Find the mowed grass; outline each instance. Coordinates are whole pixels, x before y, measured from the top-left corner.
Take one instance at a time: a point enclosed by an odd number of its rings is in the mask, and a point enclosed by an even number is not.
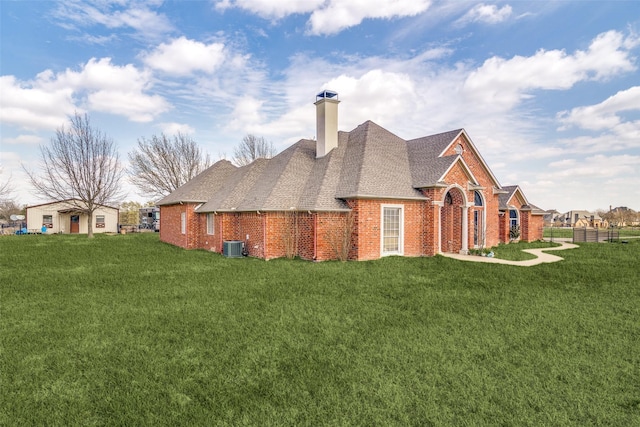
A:
[[[155,426],[196,425],[531,425],[640,425],[640,240],[624,244],[584,244],[578,249],[558,252],[566,261],[527,268],[457,261],[439,256],[431,258],[390,258],[369,262],[309,262],[294,260],[229,259],[203,251],[187,251],[159,242],[156,233],[97,237],[46,235],[0,237],[0,425],[151,425]]]
[[[545,239],[554,238],[573,238],[573,228],[553,227],[545,227],[543,231],[543,235]],[[618,234],[619,238],[623,239],[631,237],[640,237],[640,228],[636,227],[624,227],[626,228],[601,229],[602,232],[606,232],[607,230],[611,230]]]

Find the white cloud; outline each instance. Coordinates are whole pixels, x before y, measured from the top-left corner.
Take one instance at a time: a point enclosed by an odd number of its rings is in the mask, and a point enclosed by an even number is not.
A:
[[[126,116],[130,121],[137,122],[150,122],[154,120],[155,116],[169,109],[169,105],[160,95],[147,95],[134,91],[106,90],[100,90],[90,93],[87,97],[87,101],[88,107],[92,110]]]
[[[224,44],[220,43],[205,44],[200,42],[181,37],[168,43],[162,43],[153,51],[143,56],[144,63],[152,68],[163,71],[167,73],[182,76],[192,74],[193,72],[200,71],[211,74],[225,61],[225,51]]]
[[[632,111],[640,111],[640,86],[636,86],[619,92],[600,103],[595,105],[578,107],[574,108],[570,111],[564,111],[558,114],[558,118],[564,126],[562,129],[572,126],[576,126],[583,129],[594,130],[598,130],[615,128],[623,122],[623,120],[618,113]],[[628,132],[627,128],[624,132]]]
[[[349,106],[345,106],[344,116],[349,118],[343,123],[349,127],[355,126],[367,120],[371,120],[383,126],[415,110],[417,101],[415,82],[409,75],[398,72],[385,71],[380,69],[374,69],[357,77],[344,74],[327,82],[326,87],[338,92],[340,97],[350,101]]]
[[[222,11],[230,8],[235,7],[249,11],[265,18],[278,19],[294,14],[308,13],[323,5],[326,0],[280,0],[276,1],[272,0],[215,0],[215,8]]]
[[[359,24],[365,19],[377,18],[378,19],[390,19],[394,18],[415,16],[424,12],[428,9],[431,4],[431,0],[370,0],[350,1],[330,0],[324,7],[314,10],[309,20],[309,32],[314,35],[329,34],[335,34],[345,29]]]
[[[244,96],[237,100],[233,111],[231,115],[232,119],[227,126],[230,129],[236,130],[250,128],[261,122],[263,118],[261,112],[260,112],[263,105],[263,102],[251,96]]]
[[[50,70],[39,73],[33,81],[19,81],[13,76],[0,76],[0,88],[3,94],[2,103],[0,110],[0,120],[5,123],[29,129],[55,129],[65,122],[67,117],[76,111],[82,112],[88,109],[127,117],[130,121],[147,122],[170,108],[169,103],[159,95],[150,95],[146,93],[151,87],[151,74],[147,71],[141,71],[130,64],[123,66],[112,65],[110,58],[96,59],[92,58],[78,71],[68,69],[57,74]]]
[[[22,82],[10,75],[0,76],[0,93],[2,93],[2,102],[0,106],[0,122],[31,130],[44,129],[54,129],[62,124],[68,115],[72,114],[76,108],[73,101],[73,88],[66,87],[52,88],[44,88],[40,77],[33,81]]]
[[[530,96],[531,91],[540,89],[549,90],[567,90],[580,81],[607,79],[617,74],[636,70],[634,59],[627,50],[629,43],[620,32],[610,31],[597,36],[586,51],[577,51],[571,55],[562,50],[540,50],[530,57],[516,56],[511,59],[493,57],[485,61],[483,65],[468,76],[464,89],[476,100],[489,101],[509,109]]]
[[[235,7],[243,9],[269,19],[280,19],[289,15],[312,13],[307,24],[309,33],[315,35],[327,35],[337,33],[345,29],[359,24],[365,19],[388,19],[415,16],[427,11],[433,0],[277,0],[217,0],[215,4],[216,9],[223,11],[230,8]]]
[[[195,133],[195,129],[191,126],[187,124],[172,122],[163,122],[158,125],[163,133],[166,135],[175,135],[179,133],[185,135],[191,135]]]
[[[70,87],[78,89],[95,90],[125,90],[140,92],[151,86],[151,73],[148,71],[140,70],[131,64],[120,66],[112,64],[110,58],[100,58],[102,59],[91,58],[82,68],[80,71],[76,71],[68,69],[54,76],[52,72],[41,73],[43,78],[41,80],[44,87]]]
[[[496,24],[505,21],[510,15],[511,17],[512,10],[511,6],[507,5],[499,9],[496,5],[487,5],[483,3],[475,6],[470,10],[461,18],[457,22],[457,24],[462,25],[474,22],[479,22],[489,24]]]
[[[156,39],[164,34],[174,31],[174,27],[166,16],[152,11],[149,7],[158,6],[161,2],[130,3],[121,1],[89,0],[67,0],[63,2],[57,2],[53,17],[57,19],[59,24],[65,28],[72,29],[101,25],[109,29],[132,28],[140,38]]]
[[[574,160],[565,163],[561,161],[555,162],[551,165],[553,169],[558,169],[545,174],[548,179],[575,179],[581,177],[586,177],[594,179],[610,178],[610,177],[635,175],[637,169],[640,165],[640,156],[627,154],[616,155],[610,156],[599,154],[593,156],[587,157],[578,161]]]
[[[14,138],[2,138],[2,142],[11,145],[36,145],[40,144],[45,141],[42,137],[35,135],[20,135]]]

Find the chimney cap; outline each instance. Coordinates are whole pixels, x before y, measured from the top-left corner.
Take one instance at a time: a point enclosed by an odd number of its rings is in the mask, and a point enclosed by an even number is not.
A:
[[[323,98],[327,99],[336,98],[336,101],[338,97],[338,93],[334,91],[328,90],[323,90],[323,91],[317,94],[316,97],[316,101]]]

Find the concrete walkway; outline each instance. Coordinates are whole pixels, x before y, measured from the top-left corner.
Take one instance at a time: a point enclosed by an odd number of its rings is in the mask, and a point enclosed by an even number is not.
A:
[[[471,255],[466,255],[447,253],[442,253],[443,256],[459,260],[466,261],[503,264],[527,267],[544,263],[550,263],[563,260],[564,258],[546,253],[548,251],[554,251],[578,248],[578,245],[566,242],[559,242],[562,246],[555,247],[532,249],[525,249],[522,251],[536,256],[537,258],[529,260],[519,261],[515,261]]]

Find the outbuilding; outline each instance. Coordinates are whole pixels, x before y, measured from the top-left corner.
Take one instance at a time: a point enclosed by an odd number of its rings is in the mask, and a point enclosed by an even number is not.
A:
[[[85,209],[80,208],[81,202],[71,199],[30,206],[26,208],[26,219],[29,232],[41,232],[52,233],[75,234],[88,234],[88,215]],[[118,221],[119,209],[104,205],[99,205],[97,209],[93,212],[93,232],[96,233],[118,232]]]

